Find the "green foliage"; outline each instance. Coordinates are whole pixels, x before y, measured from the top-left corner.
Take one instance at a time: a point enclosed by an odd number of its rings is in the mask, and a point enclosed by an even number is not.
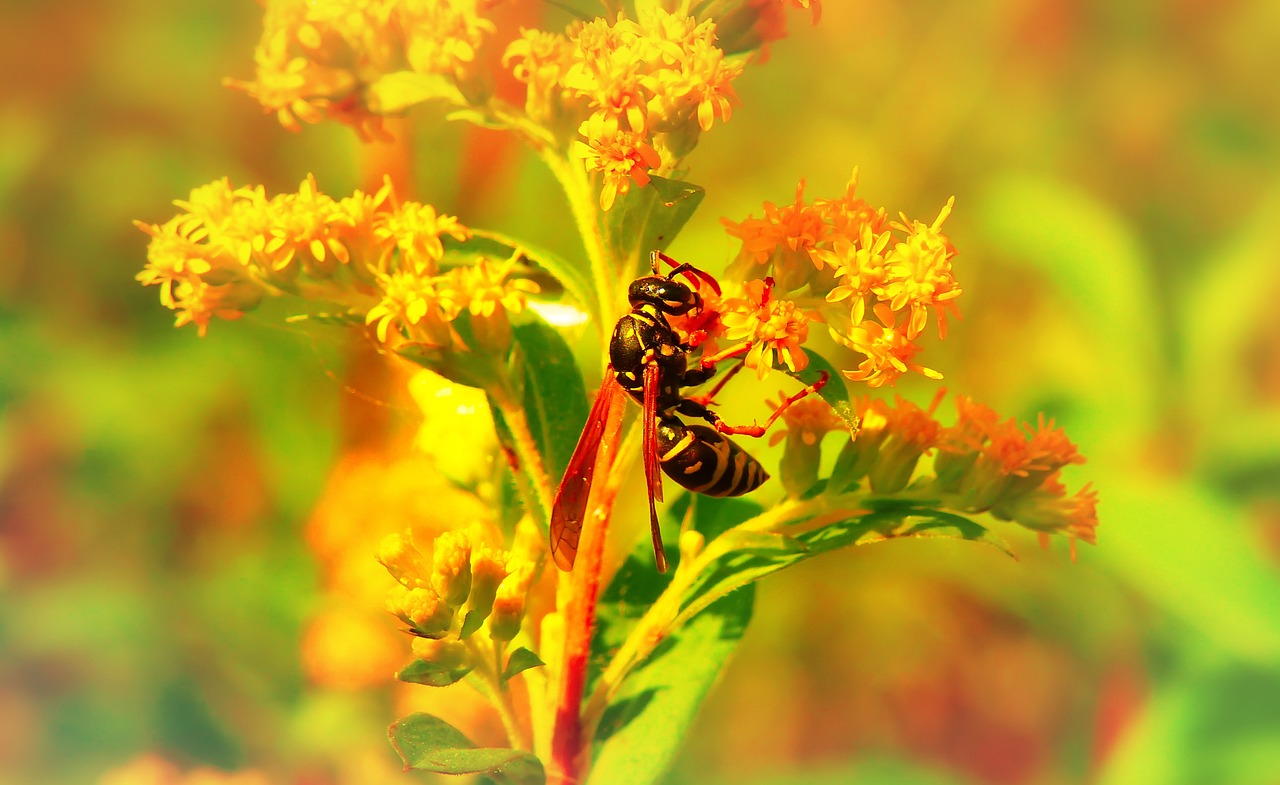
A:
[[[473,669],[469,666],[465,667],[447,667],[422,659],[416,659],[396,673],[396,678],[401,681],[436,687],[448,686],[461,680]]]
[[[750,587],[709,606],[698,618],[670,632],[642,666],[630,673],[601,715],[595,741],[595,758],[589,783],[629,782],[639,785],[656,782],[670,764],[700,706],[744,634],[754,606],[754,592]],[[592,644],[593,662],[606,661],[635,629],[636,623],[672,583],[674,573],[660,574],[653,569],[651,551],[645,542],[631,554],[600,600],[596,634]],[[693,514],[693,529],[712,534],[742,521],[759,510],[758,505],[732,498],[699,507]],[[678,571],[678,556],[673,562],[673,570]]]
[[[603,214],[604,236],[614,258],[622,261],[622,270],[636,270],[639,264],[646,263],[651,250],[665,250],[691,217],[705,196],[705,190],[698,185],[652,175],[649,185],[643,188],[634,188],[619,197],[611,210]]]
[[[546,781],[541,762],[530,753],[506,748],[478,748],[460,731],[440,718],[417,712],[390,725],[388,732],[391,742],[408,768],[447,774],[485,774],[497,782],[507,785],[540,785]]]
[[[531,668],[542,667],[546,664],[532,651],[524,647],[519,647],[510,654],[499,680],[504,683],[520,673]]]

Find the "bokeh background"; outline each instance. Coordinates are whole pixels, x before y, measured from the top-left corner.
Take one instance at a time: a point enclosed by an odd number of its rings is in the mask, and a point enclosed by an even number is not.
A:
[[[716,270],[737,252],[717,218],[760,214],[761,201],[788,202],[803,177],[809,198],[840,195],[855,164],[868,200],[929,219],[950,194],[964,320],[924,355],[950,388],[1027,420],[1044,410],[1067,428],[1091,460],[1067,479],[1099,489],[1099,546],[1071,555],[1018,540],[1019,562],[975,544],[897,542],[826,556],[765,582],[745,644],[697,723],[669,782],[756,785],[793,783],[1271,785],[1280,781],[1280,313],[1280,10],[1270,0],[875,2],[828,0],[818,27],[793,13],[790,37],[736,83],[743,104],[702,141],[689,174],[709,195],[671,252]],[[429,460],[392,443],[418,426],[422,411],[342,336],[285,324],[273,313],[213,325],[207,338],[171,327],[171,314],[132,279],[144,262],[145,237],[130,220],[164,221],[191,188],[222,176],[287,192],[311,171],[331,195],[359,185],[361,152],[348,128],[319,125],[291,135],[219,80],[250,77],[261,8],[247,1],[3,0],[0,24],[0,784],[87,783],[149,751],[181,766],[258,771],[271,782],[356,785],[400,778],[384,725],[420,699],[387,683],[408,649],[380,613],[381,577],[371,549],[440,489]],[[575,236],[549,174],[496,134],[443,124],[429,108],[413,115],[416,195],[473,225],[496,227],[571,255]],[[565,21],[548,3],[508,4],[528,24]],[[461,685],[440,711],[456,719],[473,710]],[[903,383],[897,391],[923,404],[932,389]]]

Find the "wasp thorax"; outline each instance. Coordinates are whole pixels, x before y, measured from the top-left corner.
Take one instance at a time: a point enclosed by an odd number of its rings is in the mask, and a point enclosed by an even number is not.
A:
[[[701,298],[685,284],[660,276],[645,276],[630,283],[628,293],[630,305],[634,308],[647,304],[652,306],[664,313],[672,315],[682,315],[701,305]]]

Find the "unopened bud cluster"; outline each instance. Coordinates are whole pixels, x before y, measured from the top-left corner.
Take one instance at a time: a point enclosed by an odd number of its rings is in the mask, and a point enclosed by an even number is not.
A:
[[[377,558],[399,584],[388,593],[387,608],[415,634],[414,656],[442,667],[462,666],[468,658],[466,640],[483,631],[491,641],[502,644],[518,636],[526,614],[529,591],[541,568],[537,555],[517,544],[511,552],[474,544],[466,532],[447,532],[432,541],[430,558],[417,548],[406,536],[391,534],[381,543]]]
[[[925,410],[899,397],[892,406],[883,400],[862,397],[855,401],[855,409],[862,422],[857,438],[846,445],[828,483],[841,490],[864,482],[874,496],[936,501],[949,509],[968,514],[988,513],[1043,533],[1056,533],[1094,544],[1097,535],[1096,494],[1088,485],[1070,496],[1059,478],[1063,467],[1085,461],[1061,429],[1041,419],[1035,427],[1009,419],[1002,420],[994,410],[960,395],[955,400],[959,416],[954,424],[944,427],[933,415],[940,396]],[[922,457],[932,456],[931,471],[920,471]]]

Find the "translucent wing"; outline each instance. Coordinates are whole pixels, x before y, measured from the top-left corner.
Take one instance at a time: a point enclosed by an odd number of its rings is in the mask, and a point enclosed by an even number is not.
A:
[[[623,390],[614,377],[612,369],[607,368],[603,382],[590,411],[585,427],[567,467],[553,502],[549,527],[551,551],[555,562],[560,569],[568,571],[573,567],[600,444],[610,413],[622,400]]]
[[[667,562],[661,536],[656,509],[655,500],[662,501],[662,484],[657,451],[657,399],[661,383],[659,365],[655,360],[651,360],[644,368],[643,383],[644,397],[642,432],[643,455],[652,535],[656,566],[659,572],[666,572]]]

